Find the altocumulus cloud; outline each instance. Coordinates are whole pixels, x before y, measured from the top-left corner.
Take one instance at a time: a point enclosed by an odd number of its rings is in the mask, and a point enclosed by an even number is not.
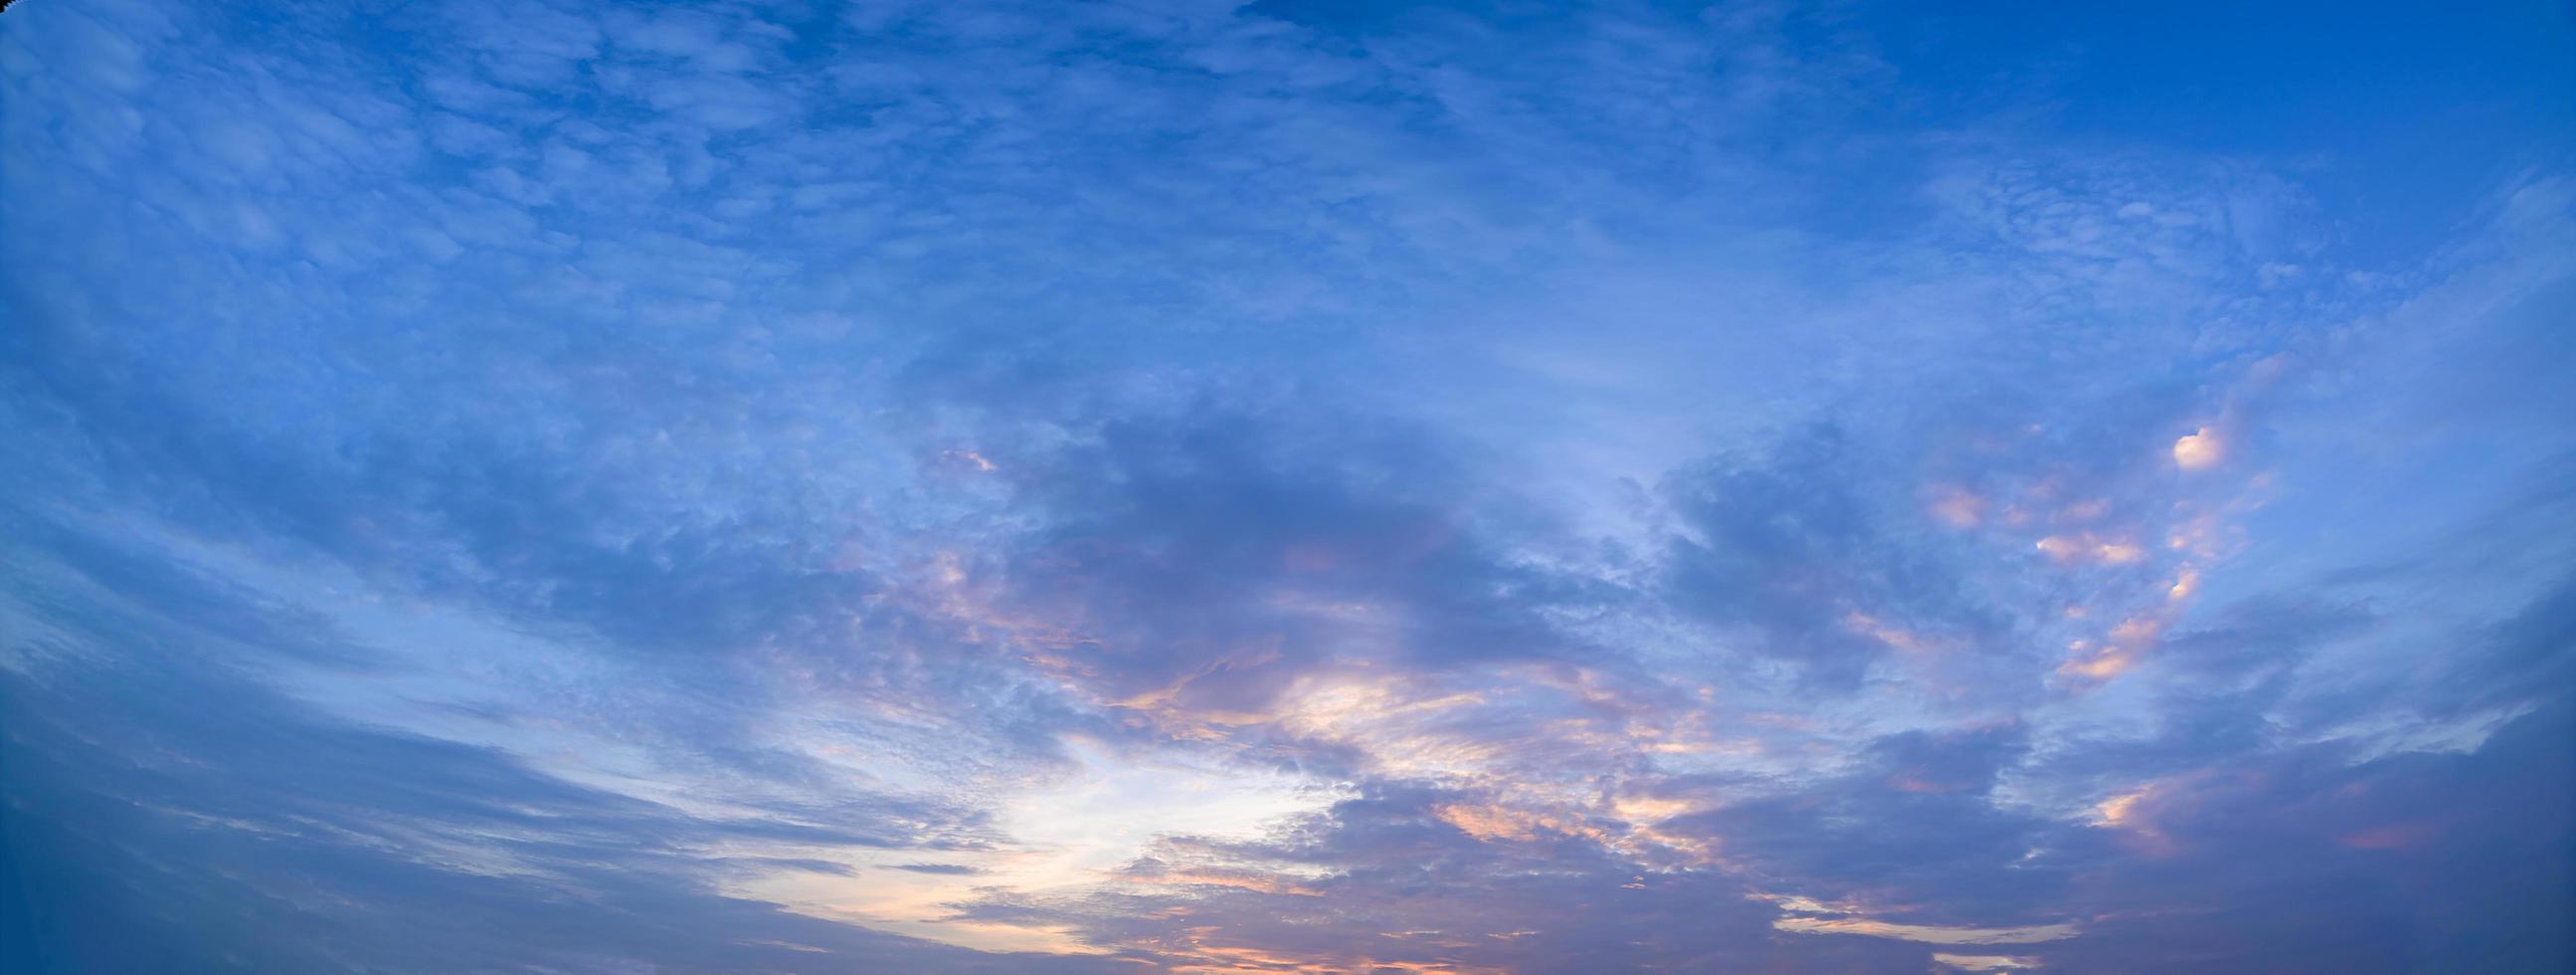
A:
[[[183,3],[27,0],[0,16],[0,263],[0,955],[12,971],[633,972],[2561,971],[2575,961],[2576,757],[2576,170],[2576,33],[2563,11],[2505,2],[2438,14],[2370,4],[2323,24],[2243,11],[1971,13],[1783,4]]]

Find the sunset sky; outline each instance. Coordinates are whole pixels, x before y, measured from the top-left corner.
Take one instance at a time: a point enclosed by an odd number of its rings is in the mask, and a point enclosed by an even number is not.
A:
[[[2564,2],[2109,3],[720,2],[19,0],[0,19],[0,961],[9,973],[636,973],[2567,972],[2576,958],[2576,16]]]

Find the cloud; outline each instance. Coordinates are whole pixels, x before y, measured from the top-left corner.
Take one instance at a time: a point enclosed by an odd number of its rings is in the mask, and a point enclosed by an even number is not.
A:
[[[1852,934],[1946,945],[1986,945],[2038,943],[2072,938],[2081,932],[2073,925],[2047,925],[2022,928],[1990,929],[1897,924],[1866,919],[1787,917],[1774,921],[1774,928],[1789,932],[1819,934]]]
[[[2207,427],[2201,427],[2193,433],[2179,438],[2174,442],[2173,453],[2175,464],[2185,470],[2198,470],[2213,466],[2223,460],[2225,449],[2224,443],[2219,434]]]
[[[2426,244],[2382,224],[2413,191],[2333,157],[2083,128],[2081,69],[2133,34],[2065,12],[2002,33],[1857,8],[1136,3],[1048,12],[979,3],[634,8],[575,1],[240,12],[114,0],[14,7],[0,45],[1,168],[0,291],[0,739],[6,795],[0,939],[34,970],[1296,971],[2551,970],[2565,967],[2571,521],[2565,373],[2573,195],[2563,175],[2441,171],[2444,185],[2502,185]],[[2028,35],[2065,54],[2000,89],[1920,58]],[[2505,70],[2465,49],[2437,77]]]
[[[2037,961],[2023,956],[1972,955],[1935,952],[1933,959],[1936,963],[1965,971],[2001,971],[2042,967]]]
[[[255,683],[240,669],[261,652],[261,632],[196,628],[195,600],[225,599],[182,576],[153,588],[98,588],[104,580],[80,575],[80,585],[30,585],[9,609],[14,633],[78,640],[103,620],[123,623],[119,638],[147,640],[166,649],[150,669],[26,655],[44,648],[16,641],[1,690],[11,703],[10,769],[10,871],[41,897],[19,909],[47,935],[22,944],[44,971],[207,964],[244,970],[300,970],[336,967],[467,967],[548,962],[581,966],[777,964],[816,947],[938,971],[1024,970],[1030,959],[997,959],[803,918],[715,892],[727,875],[766,867],[726,851],[791,846],[918,846],[928,837],[884,833],[891,822],[941,815],[901,801],[845,793],[830,807],[773,807],[748,814],[702,815],[562,780],[502,752],[339,721]],[[93,601],[124,596],[169,603],[179,611],[166,618],[101,613]],[[235,617],[266,616],[255,604],[234,602]]]

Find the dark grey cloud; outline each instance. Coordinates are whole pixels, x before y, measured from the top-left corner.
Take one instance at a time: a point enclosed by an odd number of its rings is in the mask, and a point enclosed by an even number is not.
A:
[[[1104,424],[1096,439],[1016,474],[1048,525],[1011,555],[1006,599],[1016,610],[1064,622],[1072,645],[1058,648],[1113,700],[1179,686],[1174,703],[1194,709],[1258,711],[1283,684],[1317,666],[1357,659],[1430,670],[1500,661],[1584,659],[1599,652],[1551,625],[1552,614],[1589,612],[1622,596],[1600,580],[1555,570],[1530,555],[1553,541],[1545,524],[1519,523],[1472,487],[1473,462],[1417,430],[1360,419],[1302,418],[1293,422],[1219,408],[1185,418],[1121,417]]]
[[[1987,641],[2001,628],[1957,583],[1963,575],[1945,551],[1920,543],[1916,524],[1887,524],[1888,510],[1863,494],[1878,472],[1866,470],[1850,437],[1830,424],[1788,434],[1761,457],[1721,456],[1670,475],[1662,488],[1678,522],[1664,570],[1667,601],[1681,612],[1718,626],[1750,630],[1753,651],[1797,662],[1811,679],[1825,686],[1854,684],[1872,659],[1891,650],[1884,642],[1842,624],[1855,612],[1914,628],[1968,631]]]

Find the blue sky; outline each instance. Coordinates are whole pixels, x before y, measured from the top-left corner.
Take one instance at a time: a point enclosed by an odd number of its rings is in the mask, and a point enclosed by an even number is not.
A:
[[[13,972],[639,972],[2566,971],[2576,955],[2576,27],[2563,3],[2082,5],[1230,3],[220,3],[22,0],[0,31],[0,939]]]

